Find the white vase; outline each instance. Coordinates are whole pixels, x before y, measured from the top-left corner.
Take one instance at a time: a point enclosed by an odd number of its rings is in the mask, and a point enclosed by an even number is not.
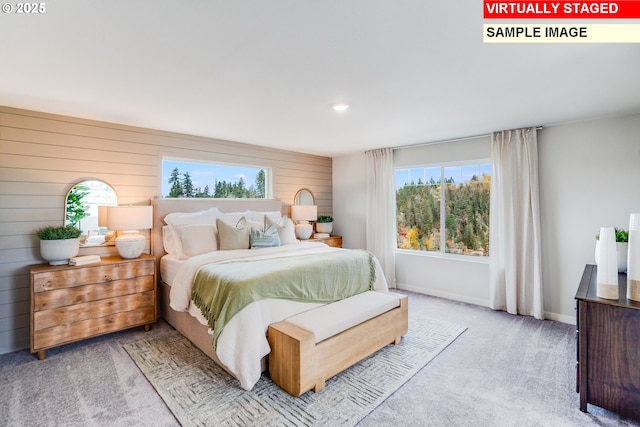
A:
[[[618,272],[623,273],[627,271],[627,267],[628,249],[629,244],[626,242],[616,242],[616,248],[617,260]],[[598,264],[599,242],[597,239],[595,249],[595,259],[596,265]]]
[[[615,234],[615,229],[612,227],[602,227],[600,230],[600,242],[598,254],[597,281],[597,296],[601,298],[610,299],[619,299],[616,245]]]
[[[640,213],[632,213],[630,216],[629,239],[627,275],[627,293],[626,297],[631,300],[640,301]]]
[[[332,222],[328,223],[316,223],[316,232],[321,233],[326,233],[330,234],[332,231]]]
[[[50,265],[61,265],[68,264],[69,258],[76,256],[79,251],[79,238],[75,238],[73,239],[47,240],[40,240],[40,252],[42,258],[49,262]]]

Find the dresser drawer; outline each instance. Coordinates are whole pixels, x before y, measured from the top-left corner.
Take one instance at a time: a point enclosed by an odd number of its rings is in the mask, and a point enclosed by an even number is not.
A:
[[[155,302],[155,292],[152,290],[147,292],[109,298],[80,304],[70,305],[49,310],[45,310],[34,313],[34,331],[40,331],[53,327],[71,325],[91,319],[97,319],[112,315],[121,312],[127,312],[136,310],[145,307],[153,307]]]
[[[127,328],[148,324],[155,321],[155,307],[144,307],[133,310],[124,312],[117,312],[107,316],[86,319],[67,325],[61,325],[34,331],[34,350],[44,349],[104,334],[121,330]]]
[[[148,254],[135,259],[123,259],[119,257],[109,257],[102,259],[100,263],[84,266],[54,266],[42,265],[32,267],[30,271],[31,281],[31,352],[38,352],[38,358],[43,359],[48,348],[129,328],[144,325],[146,331],[156,321],[157,305],[157,288],[155,272],[155,259]]]
[[[89,284],[102,283],[106,283],[119,280],[124,280],[140,276],[151,276],[155,274],[154,260],[149,259],[144,261],[136,262],[125,262],[110,264],[102,264],[94,266],[87,266],[64,268],[33,273],[33,289],[34,293],[44,292],[56,289],[67,288]]]
[[[36,312],[74,304],[77,304],[100,300],[120,295],[125,295],[153,290],[155,286],[154,280],[154,276],[143,276],[125,280],[118,280],[108,283],[92,284],[67,288],[61,288],[45,292],[34,293],[34,309]]]

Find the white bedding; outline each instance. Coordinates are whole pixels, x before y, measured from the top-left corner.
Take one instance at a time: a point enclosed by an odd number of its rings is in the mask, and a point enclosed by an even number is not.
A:
[[[261,377],[261,359],[271,351],[266,336],[268,325],[285,319],[294,315],[322,305],[321,303],[307,303],[276,299],[267,299],[250,304],[230,320],[219,336],[216,351],[217,356],[226,367],[240,382],[242,388],[250,390]],[[171,285],[170,296],[170,307],[176,311],[187,312],[198,319],[203,325],[207,325],[206,320],[191,300],[191,286],[197,273],[202,266],[212,262],[224,262],[239,258],[250,259],[266,259],[294,254],[323,253],[321,252],[345,250],[331,247],[319,242],[301,242],[301,243],[268,248],[210,252],[182,261],[169,260],[161,263],[161,268],[168,274],[162,276],[164,281]],[[376,259],[376,279],[373,289],[387,291],[388,287],[381,268]],[[169,281],[164,279],[174,277]]]

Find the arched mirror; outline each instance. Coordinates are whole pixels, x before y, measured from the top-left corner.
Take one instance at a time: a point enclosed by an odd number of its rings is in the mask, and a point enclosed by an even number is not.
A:
[[[315,205],[315,202],[313,194],[310,190],[304,188],[299,190],[296,194],[294,198],[294,205],[299,205],[308,206]]]
[[[98,209],[101,206],[117,205],[117,196],[115,191],[110,185],[103,181],[99,180],[86,180],[73,185],[67,193],[65,200],[65,225],[74,225],[82,231],[81,242],[82,245],[102,245],[109,244],[109,238],[110,234],[106,227],[106,218],[104,218],[103,210]]]

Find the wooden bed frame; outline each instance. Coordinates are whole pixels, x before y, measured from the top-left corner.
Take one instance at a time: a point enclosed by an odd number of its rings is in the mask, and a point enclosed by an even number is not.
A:
[[[214,207],[223,212],[243,212],[248,210],[262,212],[279,211],[287,215],[289,214],[289,206],[284,206],[280,200],[274,199],[194,199],[180,198],[178,199],[152,199],[151,204],[153,208],[153,228],[151,232],[151,253],[156,259],[156,265],[159,289],[159,316],[181,333],[218,364],[229,371],[219,360],[212,346],[212,337],[208,332],[208,327],[203,325],[188,313],[175,311],[169,307],[169,298],[170,286],[163,282],[159,270],[161,257],[165,255],[161,228],[165,225],[164,218],[167,214],[174,212],[195,212]],[[267,369],[266,358],[264,358],[262,364],[263,371]]]

